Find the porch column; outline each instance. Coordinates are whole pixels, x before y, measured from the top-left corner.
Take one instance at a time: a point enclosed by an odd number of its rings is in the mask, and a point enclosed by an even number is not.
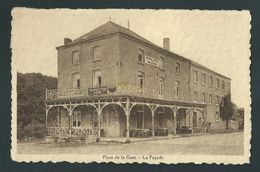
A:
[[[152,114],[152,137],[156,136],[155,135],[155,130],[154,132],[155,128],[155,123],[154,118],[155,108],[154,108],[151,110]]]
[[[47,125],[48,119],[47,121],[48,114],[48,110],[46,106],[46,112],[45,117],[46,115],[45,124],[47,130]]]
[[[68,111],[69,119],[69,137],[73,136],[72,135],[72,110],[71,107]]]
[[[61,127],[59,125],[60,118],[59,120],[59,115],[60,111],[58,106],[57,120],[57,127]]]
[[[98,119],[98,125],[97,140],[96,139],[97,143],[100,139],[101,135],[101,109],[100,100],[98,103],[98,108],[97,113],[98,117],[97,115]]]
[[[188,114],[190,114],[191,122],[191,129],[192,129],[191,133],[193,134],[194,133],[193,124],[193,113],[194,109],[192,108],[189,109],[190,113]]]
[[[177,114],[176,116],[177,112],[177,108],[176,108],[174,109],[173,109],[174,123],[174,127],[173,125],[174,131],[174,135],[178,134],[177,133],[176,131],[177,125]]]
[[[130,111],[130,106],[129,97],[127,97],[126,106],[125,112],[126,116],[126,137],[128,140],[129,136],[129,131],[130,133],[129,129],[130,131],[129,125]]]

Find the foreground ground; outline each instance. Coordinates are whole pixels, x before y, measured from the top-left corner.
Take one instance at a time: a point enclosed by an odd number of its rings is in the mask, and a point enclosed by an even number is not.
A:
[[[17,147],[18,153],[25,154],[64,154],[68,153],[89,154],[116,154],[114,153],[121,154],[174,154],[189,155],[193,154],[201,155],[205,154],[212,155],[243,155],[243,132],[238,132],[236,133],[217,134],[197,136],[169,139],[148,141],[125,144],[119,143],[113,144],[109,143],[81,144],[71,144],[66,143],[60,144],[54,144],[32,143],[18,143]]]

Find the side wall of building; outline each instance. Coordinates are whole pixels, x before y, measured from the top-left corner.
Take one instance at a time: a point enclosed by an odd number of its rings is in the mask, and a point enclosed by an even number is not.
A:
[[[191,68],[190,72],[191,80],[191,84],[190,82],[191,88],[190,92],[191,96],[191,101],[201,103],[206,103],[207,105],[207,121],[211,123],[212,125],[211,124],[212,129],[223,128],[224,125],[225,127],[224,121],[221,120],[219,114],[219,108],[220,102],[225,95],[230,91],[230,79],[225,77],[205,68],[195,64],[191,63]],[[199,80],[195,81],[194,71],[196,71],[198,75],[198,79]],[[197,90],[198,96],[196,99],[194,92],[196,92]],[[212,77],[213,83],[212,87],[211,84],[210,77]],[[203,100],[203,93],[205,93],[205,100]],[[203,74],[205,77],[205,82],[203,82]],[[217,78],[219,81],[219,86],[217,86]],[[224,82],[224,88],[222,88],[222,82]],[[211,95],[212,95],[212,102],[210,99]]]
[[[178,57],[174,57],[162,51],[159,51],[148,45],[130,38],[124,35],[120,36],[120,63],[122,63],[122,66],[119,71],[120,75],[119,74],[119,79],[120,83],[128,83],[132,85],[138,85],[137,76],[139,71],[145,73],[145,81],[144,86],[150,88],[159,90],[159,77],[163,77],[165,80],[165,88],[166,92],[168,91],[173,92],[176,96],[175,87],[175,82],[178,81],[180,82],[180,92],[178,97],[176,97],[176,100],[183,101],[189,101],[189,65],[188,60]],[[149,56],[154,58],[158,58],[163,57],[164,59],[164,69],[147,64],[138,62],[138,53],[139,49],[143,50],[145,56]],[[180,74],[177,74],[175,70],[177,61],[180,65]]]

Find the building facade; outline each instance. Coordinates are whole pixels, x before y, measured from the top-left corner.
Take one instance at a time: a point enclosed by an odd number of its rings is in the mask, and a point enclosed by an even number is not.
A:
[[[53,136],[83,137],[87,138],[92,137],[99,139],[102,137],[145,137],[184,133],[205,132],[211,128],[221,128],[223,123],[219,117],[219,104],[222,97],[230,91],[230,79],[188,59],[174,53],[170,51],[170,42],[169,38],[163,39],[163,48],[156,45],[140,36],[128,29],[118,25],[110,21],[77,39],[73,40],[66,38],[64,40],[64,45],[57,47],[58,55],[58,90],[46,90],[46,122],[47,134]]]

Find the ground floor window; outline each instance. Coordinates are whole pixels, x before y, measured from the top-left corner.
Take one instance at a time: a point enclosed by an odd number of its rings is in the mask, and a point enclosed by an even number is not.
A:
[[[73,120],[72,125],[74,127],[80,127],[81,125],[81,111],[74,111],[72,116]]]

